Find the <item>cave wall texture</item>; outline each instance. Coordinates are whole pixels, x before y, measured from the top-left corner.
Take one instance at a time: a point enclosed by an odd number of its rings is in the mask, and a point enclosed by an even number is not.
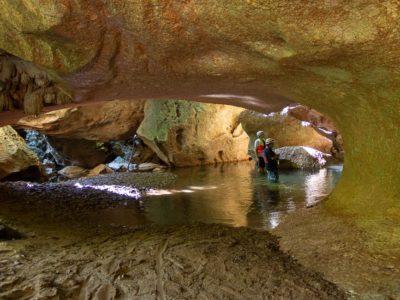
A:
[[[336,123],[344,139],[346,154],[343,178],[326,204],[331,207],[369,219],[400,222],[399,137],[400,107],[400,46],[400,2],[396,0],[230,0],[188,1],[175,0],[131,1],[51,0],[0,0],[0,48],[9,53],[48,69],[51,74],[73,91],[75,101],[122,99],[162,98],[197,100],[237,105],[265,112],[276,110],[290,102],[297,102],[310,106],[327,115]]]

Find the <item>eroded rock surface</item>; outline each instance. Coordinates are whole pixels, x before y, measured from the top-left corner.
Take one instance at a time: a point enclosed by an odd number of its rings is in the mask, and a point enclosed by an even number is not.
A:
[[[132,137],[142,121],[144,117],[143,109],[145,101],[123,101],[115,100],[95,105],[87,105],[71,108],[67,108],[42,114],[37,117],[31,116],[25,117],[18,121],[17,126],[22,128],[26,128],[36,130],[44,134],[55,137],[73,139],[81,139],[97,141],[123,140]]]
[[[72,97],[64,87],[53,80],[45,70],[38,67],[32,63],[10,55],[0,53],[0,111],[12,111],[18,109],[22,109],[28,114],[38,115],[44,106],[60,105],[72,102]]]
[[[41,174],[41,169],[39,160],[35,153],[28,148],[23,138],[10,126],[6,126],[4,127],[0,127],[0,180],[7,177],[10,179],[19,179],[36,180],[40,178]]]
[[[250,137],[249,152],[253,151],[257,131],[262,130],[264,131],[266,137],[275,139],[276,147],[295,146],[306,146],[317,149],[323,152],[330,152],[332,145],[331,141],[317,133],[313,128],[291,116],[285,111],[267,114],[260,113],[248,110],[244,110],[240,115],[239,119],[245,131]]]
[[[236,161],[247,159],[246,148],[249,140],[247,135],[243,130],[239,121],[239,115],[244,109],[231,106],[193,103],[178,100],[176,101],[147,101],[145,109],[145,117],[137,132],[139,137],[153,150],[164,163],[180,167],[223,162]]]
[[[284,147],[275,149],[275,153],[279,155],[279,169],[319,169],[327,165],[328,161],[331,159],[331,155],[322,152],[312,148],[308,147],[300,146],[294,147]]]

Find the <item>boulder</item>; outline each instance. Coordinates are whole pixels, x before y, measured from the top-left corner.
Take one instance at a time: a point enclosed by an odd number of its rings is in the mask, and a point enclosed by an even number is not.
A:
[[[286,109],[280,112],[265,114],[247,110],[242,112],[239,119],[243,127],[243,128],[250,137],[249,152],[252,153],[257,131],[262,130],[265,132],[266,137],[274,138],[275,140],[276,147],[297,146],[305,146],[313,148],[323,152],[330,152],[332,145],[331,141],[317,132],[308,124],[297,119],[288,114]]]
[[[38,158],[35,153],[28,148],[23,138],[10,126],[6,126],[4,127],[0,127],[0,180],[38,180],[41,176],[41,167]]]
[[[153,163],[144,163],[137,165],[137,166],[135,170],[140,172],[144,172],[159,171],[165,169],[165,167],[161,165]]]
[[[155,100],[146,102],[145,109],[145,117],[137,132],[138,136],[153,150],[164,163],[180,167],[243,160],[247,159],[247,147],[249,138],[240,125],[239,115],[244,109],[230,106],[189,102],[175,100]]]
[[[96,176],[102,174],[110,174],[114,172],[111,168],[103,164],[100,164],[88,172],[87,177],[91,177]]]
[[[32,116],[25,117],[19,120],[17,126],[23,128],[36,130],[49,136],[61,138],[74,139],[82,139],[96,141],[125,140],[132,137],[142,121],[144,117],[143,109],[145,101],[129,101],[115,100],[113,101],[105,102],[71,108],[62,109],[42,114],[36,117]]]
[[[299,146],[293,147],[283,147],[274,150],[279,156],[279,169],[319,169],[325,166],[328,162],[332,155],[330,155],[309,147]]]
[[[59,171],[58,170],[58,174],[68,179],[74,179],[84,177],[88,174],[89,171],[86,169],[76,166],[68,166]]]

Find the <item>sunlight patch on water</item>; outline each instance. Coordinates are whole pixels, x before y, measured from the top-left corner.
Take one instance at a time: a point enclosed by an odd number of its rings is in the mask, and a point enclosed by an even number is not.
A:
[[[85,189],[86,188],[109,192],[114,193],[120,195],[127,196],[132,198],[137,199],[141,197],[141,193],[138,189],[127,186],[111,185],[83,185],[79,183],[74,183],[74,187],[81,189]]]
[[[326,187],[331,178],[328,178],[328,173],[327,169],[321,169],[318,173],[307,176],[305,180],[305,186],[306,202],[307,206],[312,206],[316,204],[322,198],[327,196],[326,190],[328,189]]]

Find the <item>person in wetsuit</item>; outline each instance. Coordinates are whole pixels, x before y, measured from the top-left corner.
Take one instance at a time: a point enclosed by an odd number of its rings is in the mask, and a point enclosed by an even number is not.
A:
[[[264,150],[264,154],[267,172],[268,174],[267,176],[269,181],[274,182],[278,182],[279,178],[278,167],[279,156],[274,152],[273,148],[274,144],[274,140],[270,138],[266,140],[266,146]]]
[[[266,145],[263,131],[258,131],[257,134],[257,138],[255,141],[254,147],[254,151],[256,155],[257,159],[257,166],[260,173],[264,173],[265,171],[265,165],[264,150]]]

